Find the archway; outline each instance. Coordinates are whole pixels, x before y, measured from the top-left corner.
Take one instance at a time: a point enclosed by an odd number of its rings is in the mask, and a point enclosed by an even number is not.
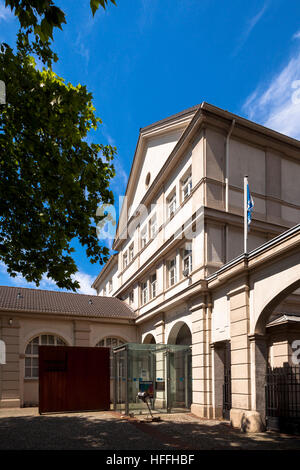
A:
[[[257,319],[255,327],[255,334],[259,334],[261,335],[265,334],[265,329],[267,324],[275,309],[291,294],[300,288],[300,279],[297,280],[284,289],[277,293],[274,297],[263,309]]]
[[[300,280],[297,280],[277,293],[271,301],[264,307],[257,320],[255,327],[254,343],[255,373],[255,387],[257,408],[266,420],[267,428],[285,432],[300,431],[300,372],[299,357],[294,354],[298,347],[298,341],[300,337]]]
[[[190,329],[186,323],[182,321],[178,321],[172,328],[169,334],[168,340],[168,344],[174,345],[173,351],[171,350],[168,357],[168,365],[170,381],[169,400],[172,408],[190,408],[192,401],[192,371],[191,350],[187,347],[192,345],[192,335]],[[185,348],[179,348],[179,346],[188,346]]]
[[[144,339],[143,344],[156,344],[155,338],[150,332],[149,335],[148,333]]]
[[[30,338],[26,343],[24,354],[24,371],[23,378],[24,382],[23,389],[23,405],[30,407],[31,406],[37,406],[39,399],[39,346],[66,346],[68,345],[65,339],[55,333],[49,332],[42,332]]]
[[[192,343],[192,335],[190,329],[186,323],[182,321],[178,321],[172,328],[169,334],[168,339],[168,344],[181,345],[191,345]]]

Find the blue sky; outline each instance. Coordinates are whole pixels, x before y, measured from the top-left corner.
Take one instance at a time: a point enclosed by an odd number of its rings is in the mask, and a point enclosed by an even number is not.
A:
[[[99,10],[93,19],[88,0],[77,1],[63,0],[56,3],[66,12],[67,22],[63,30],[55,33],[54,48],[59,56],[59,61],[53,69],[68,81],[87,85],[88,90],[92,92],[97,113],[104,122],[93,139],[118,146],[118,154],[115,163],[117,174],[111,185],[116,197],[124,192],[132,161],[138,135],[139,128],[196,104],[206,101],[300,139],[300,40],[300,0],[277,0],[257,1],[231,0],[227,2],[219,0],[117,0],[118,7],[110,6],[106,12]],[[81,284],[81,293],[93,293],[89,286],[100,270],[100,266],[90,264],[83,250],[75,240],[76,256],[79,271],[77,276]],[[4,0],[0,0],[0,40],[13,44],[17,22],[4,5]],[[4,265],[0,266],[0,284],[30,286],[23,278],[9,279]],[[40,288],[56,289],[54,283],[44,278]]]

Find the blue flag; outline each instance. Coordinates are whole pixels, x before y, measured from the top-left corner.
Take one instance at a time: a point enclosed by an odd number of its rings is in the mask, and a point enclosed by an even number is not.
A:
[[[254,202],[249,189],[249,185],[247,183],[247,223],[249,228],[250,223],[251,223],[253,207],[254,207]]]

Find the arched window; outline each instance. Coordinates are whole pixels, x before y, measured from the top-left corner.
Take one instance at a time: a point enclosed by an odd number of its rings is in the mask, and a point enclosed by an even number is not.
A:
[[[31,340],[27,345],[25,352],[25,378],[38,378],[38,346],[41,345],[62,346],[66,346],[66,343],[62,339],[57,336],[53,335],[39,335]]]
[[[124,341],[118,338],[112,337],[108,337],[103,339],[96,344],[96,347],[106,347],[110,348],[110,376],[112,379],[113,375],[113,356],[112,349],[125,343]]]

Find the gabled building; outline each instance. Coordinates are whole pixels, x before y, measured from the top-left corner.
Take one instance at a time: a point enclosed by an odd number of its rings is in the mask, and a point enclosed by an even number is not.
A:
[[[204,102],[199,105],[143,128],[140,132],[113,246],[115,252],[93,283],[98,295],[92,296],[5,287],[0,287],[0,338],[7,345],[7,364],[0,366],[0,406],[33,405],[38,401],[37,352],[39,344],[119,347],[118,363],[111,373],[113,389],[111,395],[122,406],[130,395],[134,407],[140,382],[150,383],[154,391],[153,406],[165,409],[188,407],[198,416],[213,418],[230,418],[233,425],[249,431],[262,430],[270,418],[300,420],[300,219],[300,142]],[[254,200],[248,253],[244,253],[243,234],[243,178],[248,175],[250,189]],[[279,379],[284,391],[280,397],[274,395],[274,387]],[[143,343],[139,347],[123,343]]]
[[[231,409],[232,421],[240,427],[245,420],[255,427],[260,419],[265,420],[265,404],[260,410],[261,390],[256,393],[255,376],[256,333],[265,338],[265,327],[274,310],[277,316],[286,309],[282,302],[291,302],[296,313],[300,313],[298,299],[297,282],[288,285],[284,298],[278,294],[277,303],[269,298],[268,291],[255,291],[256,284],[251,285],[250,259],[262,256],[264,267],[272,262],[272,241],[298,223],[300,219],[300,142],[224,110],[203,102],[203,103],[141,129],[137,144],[113,246],[116,253],[92,285],[100,296],[104,294],[122,299],[135,311],[139,341],[145,343],[191,344],[193,353],[192,411],[200,416],[210,417],[226,415],[226,408]],[[243,254],[243,179],[248,176],[250,189],[255,203],[249,238],[249,254]],[[279,363],[290,362],[291,346],[287,338],[273,341],[269,334],[267,342],[269,351],[278,351],[285,340],[286,346]],[[272,302],[272,309],[262,322],[261,312],[255,311],[255,302],[263,309],[263,300]],[[233,313],[236,304],[235,295],[242,300],[238,312]],[[272,269],[281,270],[281,261],[277,257]],[[295,276],[300,263],[294,260],[292,270]],[[224,401],[223,390],[227,380],[228,398]],[[266,283],[272,283],[272,273],[265,276]],[[230,272],[230,278],[226,279],[225,272]],[[265,247],[257,253],[258,247]]]

